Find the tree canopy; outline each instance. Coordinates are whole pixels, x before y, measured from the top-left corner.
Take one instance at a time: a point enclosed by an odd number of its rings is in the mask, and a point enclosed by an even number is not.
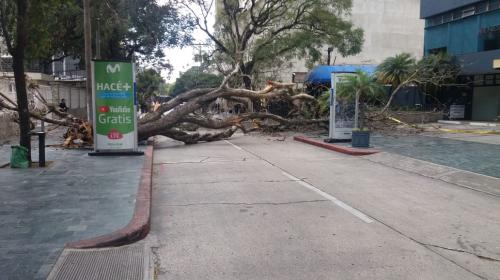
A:
[[[213,7],[213,1],[191,0],[183,2],[185,6],[197,17],[197,26],[207,33],[214,43],[219,62],[233,66],[239,63],[245,87],[250,88],[252,84],[252,80],[256,80],[261,72],[285,65],[290,60],[296,58],[305,58],[312,63],[320,60],[322,51],[325,47],[332,47],[336,49],[343,55],[352,55],[360,52],[363,41],[363,31],[355,27],[347,18],[352,4],[350,0],[283,0],[249,1],[228,0],[218,1]],[[207,23],[207,17],[216,9],[216,28],[213,33]]]
[[[148,100],[155,96],[158,96],[166,81],[161,77],[160,73],[153,69],[144,69],[138,73],[136,77],[137,85],[137,90],[138,100],[140,105],[146,105]]]
[[[214,88],[219,86],[223,79],[222,76],[206,72],[206,70],[198,66],[194,66],[189,69],[183,73],[177,78],[172,90],[171,96],[176,96],[184,92],[197,88]]]
[[[163,60],[165,56],[163,49],[167,47],[183,46],[189,43],[192,39],[191,35],[194,27],[194,21],[190,18],[180,13],[177,6],[171,1],[167,1],[163,4],[159,4],[157,0],[107,0],[105,1],[92,1],[93,5],[92,12],[94,16],[94,23],[93,21],[94,30],[99,23],[101,32],[101,51],[103,59],[122,59],[131,60],[134,56],[144,62],[164,67],[168,65]]]
[[[170,66],[165,60],[164,48],[178,46],[183,46],[190,43],[192,39],[191,35],[194,27],[193,19],[179,12],[178,6],[171,1],[161,4],[154,0],[108,0],[104,1],[92,1],[92,8],[93,48],[96,47],[95,36],[96,30],[100,29],[100,47],[102,59],[114,59],[133,60],[164,68]],[[27,28],[29,36],[26,47],[26,59],[37,59],[42,62],[46,62],[66,56],[83,57],[84,48],[83,27],[83,0],[34,0],[29,2]],[[9,33],[1,35],[9,45],[14,30],[16,19],[15,14],[16,0],[4,0],[0,9],[0,17]]]
[[[387,58],[380,64],[377,70],[377,75],[381,81],[390,83],[393,87],[392,92],[388,101],[381,112],[384,112],[388,110],[396,94],[405,86],[414,85],[420,86],[431,85],[435,87],[440,87],[455,83],[460,71],[460,66],[455,57],[444,53],[432,54],[426,56],[417,62],[408,54],[402,54]]]
[[[25,51],[26,59],[35,59],[48,60],[54,55],[64,52],[72,52],[81,48],[79,38],[83,39],[83,28],[77,30],[74,16],[82,11],[74,0],[33,0],[26,2],[27,6],[25,23],[28,36],[24,45]],[[0,6],[0,33],[6,46],[11,54],[16,47],[17,23],[19,19],[16,12],[18,1],[10,0],[3,0]]]
[[[386,59],[377,67],[377,72],[376,74],[380,82],[391,85],[396,88],[404,79],[408,77],[414,68],[416,62],[414,58],[410,54],[406,53],[402,53]]]
[[[358,70],[354,75],[348,76],[340,83],[338,91],[338,96],[348,99],[355,99],[355,123],[354,128],[359,128],[359,121],[360,101],[365,98],[377,96],[383,92],[382,86],[377,82],[375,78],[366,73],[362,71]]]

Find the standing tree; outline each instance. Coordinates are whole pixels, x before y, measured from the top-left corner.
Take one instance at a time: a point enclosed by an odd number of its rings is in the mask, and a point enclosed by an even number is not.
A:
[[[105,1],[92,1],[92,11],[95,16],[94,25],[99,25],[101,32],[101,40],[99,45],[101,49],[101,55],[103,59],[115,59],[134,60],[163,68],[171,66],[164,61],[165,57],[164,49],[169,47],[184,46],[191,42],[194,22],[191,18],[182,14],[172,1],[163,1],[162,5],[155,0],[107,0]]]
[[[137,83],[137,94],[139,103],[141,106],[147,106],[147,102],[153,97],[157,96],[159,94],[160,90],[165,83],[165,81],[157,71],[153,69],[145,69],[139,72],[136,77]]]
[[[64,14],[65,10],[74,7],[72,1],[58,0],[34,0],[30,1],[26,0],[3,0],[0,4],[0,33],[7,48],[13,59],[12,69],[14,73],[17,101],[15,105],[20,129],[20,145],[28,149],[28,156],[30,153],[30,114],[28,106],[28,102],[24,64],[26,59],[37,59],[47,57],[60,50],[58,46],[53,45],[66,29],[61,26],[60,32],[55,32],[53,28],[61,23],[62,17],[58,17],[59,12]]]
[[[171,95],[175,97],[180,94],[187,91],[198,88],[213,88],[218,86],[222,82],[223,78],[222,76],[206,72],[203,68],[198,66],[194,66],[189,69],[178,77],[173,87]]]
[[[232,69],[238,62],[242,81],[245,88],[249,89],[253,87],[252,81],[258,77],[258,73],[284,63],[293,58],[302,57],[308,57],[310,61],[317,62],[321,57],[322,50],[325,46],[334,47],[343,55],[352,55],[360,52],[363,41],[363,33],[361,29],[353,27],[352,23],[345,19],[351,9],[351,0],[268,0],[264,1],[254,0],[241,1],[233,0],[205,0],[180,1],[193,15],[199,28],[205,32],[215,45],[215,49],[218,60]],[[216,18],[216,29],[212,32],[207,19],[215,12]]]
[[[405,78],[409,76],[412,70],[415,66],[416,61],[410,54],[406,53],[402,53],[386,59],[377,67],[377,76],[379,81],[385,84],[388,84],[395,88],[400,85]]]
[[[396,94],[403,88],[407,86],[414,85],[422,86],[425,85],[432,85],[438,87],[444,86],[455,82],[460,71],[460,66],[454,57],[444,53],[440,53],[426,56],[416,63],[414,59],[409,54],[402,54],[388,58],[380,64],[377,70],[377,75],[380,81],[391,84],[393,87],[390,97],[381,112],[384,113],[389,109]]]
[[[27,61],[38,61],[48,63],[69,56],[83,57],[83,16],[81,9],[82,1],[66,0],[1,0],[0,5],[0,34],[9,52],[13,58],[13,66],[16,86],[17,102],[0,103],[1,107],[11,109],[17,113],[20,130],[20,145],[30,149],[30,113],[28,107],[28,101],[24,66]],[[180,14],[174,4],[170,1],[163,5],[159,5],[155,0],[126,1],[118,0],[109,0],[105,1],[93,1],[93,14],[101,16],[101,22],[103,54],[103,58],[130,59],[135,55],[140,61],[166,66],[163,62],[164,54],[162,49],[169,46],[183,45],[191,41],[191,34],[194,24],[189,18]],[[47,119],[44,115],[35,116],[56,124],[70,124],[70,120]],[[51,111],[56,110],[54,104],[47,104]]]
[[[355,121],[354,128],[357,129],[359,128],[359,121],[360,117],[359,114],[361,111],[361,121],[363,118],[363,106],[360,106],[366,98],[376,96],[383,92],[383,87],[371,76],[361,71],[357,71],[355,75],[348,76],[340,83],[339,92],[338,90],[339,97],[348,98],[353,98],[355,101]]]

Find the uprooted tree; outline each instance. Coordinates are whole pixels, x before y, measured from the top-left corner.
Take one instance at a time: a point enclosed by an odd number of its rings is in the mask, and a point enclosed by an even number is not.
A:
[[[313,96],[303,93],[293,94],[292,88],[295,84],[283,84],[270,81],[264,89],[257,91],[229,87],[227,83],[238,71],[234,71],[232,75],[227,76],[218,88],[196,89],[183,93],[162,105],[153,112],[149,113],[139,120],[139,139],[144,140],[152,136],[161,135],[189,144],[193,144],[202,141],[215,141],[231,137],[239,129],[247,133],[248,129],[244,126],[242,122],[258,119],[269,119],[286,126],[295,126],[325,122],[325,119],[289,119],[263,112],[249,113],[231,116],[224,119],[216,119],[204,114],[196,114],[197,110],[213,102],[218,98],[226,98],[230,99],[241,98],[246,98],[254,100],[269,100],[275,98],[287,100],[299,107],[303,103],[316,102]],[[76,134],[82,133],[81,137],[69,136],[74,138],[67,141],[77,140],[91,144],[89,126],[86,122],[60,110],[57,105],[47,102],[37,88],[36,84],[29,83],[28,92],[43,105],[42,108],[34,108],[30,110],[31,118],[57,125],[66,126]],[[14,112],[18,111],[16,102],[0,92],[0,108]],[[215,133],[189,133],[182,130],[182,124],[193,124],[203,128],[220,130]],[[73,146],[69,141],[65,146]]]
[[[207,16],[214,7],[214,1],[193,0],[188,8],[200,7],[201,17],[197,17],[198,26],[212,39],[217,49],[224,53],[225,59],[222,71],[224,78],[218,87],[194,89],[180,94],[141,118],[138,129],[140,139],[145,139],[157,135],[163,135],[190,144],[202,141],[214,141],[230,137],[239,129],[247,132],[249,127],[242,124],[246,121],[261,120],[271,120],[283,126],[297,126],[309,124],[324,123],[327,119],[315,119],[284,117],[264,112],[250,112],[218,119],[209,114],[202,114],[200,109],[219,99],[242,102],[254,101],[259,102],[279,99],[288,102],[297,111],[305,106],[317,103],[314,97],[304,93],[294,91],[294,84],[287,84],[270,81],[259,90],[248,89],[249,65],[257,66],[256,60],[248,61],[249,57],[257,58],[256,54],[280,47],[285,47],[277,56],[289,51],[282,42],[300,42],[300,48],[296,45],[290,44],[291,47],[304,50],[308,48],[307,43],[311,43],[310,48],[317,48],[320,43],[316,40],[304,40],[305,30],[310,29],[312,37],[326,36],[331,40],[341,52],[348,54],[359,51],[362,34],[361,30],[353,28],[350,22],[342,19],[349,11],[351,1],[343,0],[334,1],[304,0],[291,1],[285,0],[255,1],[246,1],[240,6],[239,1],[220,1],[225,15],[225,22],[217,35],[211,33],[206,22]],[[89,127],[84,121],[58,109],[57,105],[48,103],[37,91],[37,86],[27,86],[44,106],[43,110],[29,111],[31,118],[42,120],[49,123],[71,127],[77,134]],[[0,107],[15,112],[19,111],[16,102],[1,94]],[[193,124],[201,128],[218,130],[213,133],[190,133],[183,130],[184,124]],[[335,18],[335,25],[329,25],[321,21],[327,18],[322,9],[327,8]],[[193,9],[193,16],[198,16]]]

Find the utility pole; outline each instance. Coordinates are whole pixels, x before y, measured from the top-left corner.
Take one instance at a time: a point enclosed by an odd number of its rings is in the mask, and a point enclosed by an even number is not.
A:
[[[91,67],[92,51],[91,25],[90,4],[91,0],[83,0],[84,12],[84,33],[85,55],[86,79],[86,88],[87,112],[88,120],[93,124],[93,108],[92,85],[92,71]]]
[[[202,48],[203,46],[207,46],[209,44],[201,43],[194,43],[190,45],[193,46],[195,48],[197,47],[199,51],[199,62],[200,64],[198,69],[197,70],[197,74],[198,74],[196,78],[195,83],[196,87],[198,85],[199,77],[198,77],[200,74],[202,70],[203,63],[202,52]]]
[[[327,61],[327,65],[330,65],[331,61],[331,53],[333,52],[333,48],[331,47],[330,46],[327,50],[328,54]],[[334,63],[335,65],[335,62]]]
[[[101,20],[101,16],[99,16],[95,19],[97,20],[97,25],[95,39],[96,55],[96,59],[101,59],[101,54],[100,41],[100,30]]]

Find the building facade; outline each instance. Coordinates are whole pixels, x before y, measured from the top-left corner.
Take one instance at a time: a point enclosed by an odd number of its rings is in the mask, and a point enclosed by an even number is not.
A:
[[[353,0],[351,14],[349,18],[355,26],[363,29],[364,33],[364,42],[361,53],[356,55],[344,57],[333,50],[331,62],[336,65],[343,65],[347,64],[354,65],[377,65],[387,58],[403,52],[408,53],[418,59],[423,56],[424,26],[424,21],[420,19],[420,0]],[[290,73],[286,73],[288,78],[283,77],[288,81],[291,79],[291,72],[305,72],[309,71],[304,61],[299,60],[295,62]],[[327,46],[325,46],[325,55],[327,52]]]
[[[426,54],[445,52],[456,56],[462,67],[460,80],[469,86],[457,90],[449,97],[455,99],[450,102],[456,105],[465,107],[465,113],[464,118],[480,121],[492,121],[498,118],[500,112],[500,0],[421,0],[421,18],[425,19],[425,33],[424,50]]]

